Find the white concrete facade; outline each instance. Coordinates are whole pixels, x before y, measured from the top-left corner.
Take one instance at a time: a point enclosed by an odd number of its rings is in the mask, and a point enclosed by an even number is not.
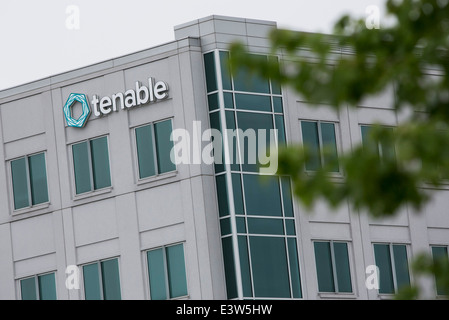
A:
[[[184,128],[191,131],[194,120],[209,124],[203,54],[215,49],[226,50],[232,41],[241,40],[255,53],[270,53],[267,32],[277,25],[273,22],[216,16],[212,16],[175,27],[175,41],[146,50],[47,78],[0,92],[0,237],[0,299],[20,299],[19,278],[55,271],[57,299],[84,299],[82,290],[67,290],[65,269],[69,265],[80,265],[118,256],[122,299],[149,299],[148,273],[145,258],[145,250],[184,242],[188,295],[189,299],[226,299],[226,289],[213,165],[178,165],[176,171],[140,180],[138,174],[134,128],[150,122],[172,118],[174,128]],[[356,299],[375,299],[384,298],[376,291],[365,288],[365,267],[374,264],[373,242],[407,244],[409,260],[422,251],[430,252],[430,245],[449,246],[449,217],[446,212],[449,204],[449,189],[430,190],[435,197],[423,212],[417,213],[407,206],[393,219],[374,220],[363,213],[353,212],[348,204],[334,211],[321,204],[310,214],[294,203],[303,299],[337,298]],[[313,108],[290,88],[283,88],[286,135],[289,143],[301,143],[300,120],[326,120],[337,124],[337,142],[339,150],[349,150],[361,141],[360,126],[378,121],[393,126],[399,123],[404,116],[389,108],[393,98],[391,90],[366,100],[360,106],[343,108],[338,114],[326,108]],[[133,88],[136,80],[146,84],[149,76],[169,84],[169,99],[130,110],[121,110],[99,118],[91,117],[83,129],[66,126],[62,108],[70,93],[78,92],[93,95],[107,96]],[[73,143],[107,134],[112,187],[80,195],[75,195],[73,167],[70,147]],[[49,203],[14,211],[12,194],[10,160],[43,151],[46,159]],[[343,240],[348,242],[353,294],[319,293],[313,247],[313,240]],[[430,296],[435,295],[433,278],[424,282]],[[336,48],[335,56],[346,54],[343,49]]]

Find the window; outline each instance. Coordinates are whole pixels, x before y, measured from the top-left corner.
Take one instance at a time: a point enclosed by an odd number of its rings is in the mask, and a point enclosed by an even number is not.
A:
[[[374,244],[375,263],[379,269],[379,293],[384,294],[390,294],[397,293],[401,287],[410,285],[410,279],[406,245],[396,244]]]
[[[55,277],[55,273],[50,273],[46,274],[38,275],[19,280],[20,284],[21,300],[56,300],[56,292]]]
[[[252,139],[249,135],[246,139],[244,135],[238,139],[243,140],[239,147],[240,149],[240,161],[242,164],[242,171],[259,172],[260,167],[266,167],[266,164],[262,164],[260,160],[260,155],[268,156],[270,152],[270,146],[271,140],[270,133],[273,128],[274,130],[272,115],[268,114],[243,112],[236,112],[238,128],[245,132],[249,129],[254,130],[254,135]],[[264,130],[265,134],[265,143],[258,140],[264,136],[259,136],[259,130]]]
[[[85,141],[72,145],[76,191],[76,194],[79,194],[111,186],[110,168],[109,161],[108,145],[107,136],[102,137]]]
[[[335,127],[334,123],[315,121],[301,121],[301,126],[303,142],[304,147],[308,150],[308,157],[305,166],[307,171],[315,171],[325,166],[329,166],[329,172],[339,172]]]
[[[11,161],[11,168],[12,182],[14,201],[14,209],[19,209],[32,206],[38,204],[48,202],[48,194],[46,170],[45,155],[43,153],[27,156]]]
[[[436,264],[440,261],[439,260],[445,259],[447,264],[448,256],[448,250],[447,246],[433,246],[431,247],[433,259]],[[444,279],[440,279],[440,277],[436,276],[435,280],[436,284],[436,289],[437,295],[449,295],[449,293],[443,284]]]
[[[152,176],[159,174],[176,170],[176,166],[171,160],[170,155],[173,149],[173,141],[170,140],[170,136],[172,132],[172,126],[171,119],[139,127],[135,129],[139,175],[140,179]]]
[[[371,136],[371,130],[373,130],[373,126],[361,125],[361,131],[362,141],[364,148],[370,149],[374,152],[377,153],[380,158],[388,159],[390,160],[395,159],[395,148],[393,143],[389,139],[385,139],[385,141],[374,141]],[[392,133],[394,129],[390,127],[386,128],[385,129]]]
[[[181,297],[187,295],[187,286],[183,244],[177,244],[147,251],[147,257],[149,277],[150,295],[152,300],[163,300]]]
[[[121,300],[121,296],[119,272],[118,259],[114,257],[114,259],[100,261],[83,266],[83,279],[85,299],[88,300]]]
[[[271,236],[249,236],[249,254],[247,248],[239,242],[239,247],[242,269],[245,265],[249,271],[249,261],[251,261],[251,273],[254,292],[254,297],[265,298],[302,298],[298,258],[296,250],[296,239]],[[249,272],[242,272],[242,279],[250,284],[250,273]],[[239,240],[244,240],[243,244],[246,242],[246,237],[239,236]],[[245,296],[251,296],[250,293],[244,293]],[[251,290],[248,287],[247,291]]]
[[[247,215],[274,216],[282,216],[281,198],[280,194],[279,181],[278,177],[274,176],[264,176],[263,181],[259,175],[249,174],[243,174],[243,180],[245,188],[245,195],[246,211]]]
[[[351,293],[352,291],[351,275],[350,270],[348,250],[348,246],[346,242],[326,241],[315,241],[314,243],[315,257],[319,292]]]

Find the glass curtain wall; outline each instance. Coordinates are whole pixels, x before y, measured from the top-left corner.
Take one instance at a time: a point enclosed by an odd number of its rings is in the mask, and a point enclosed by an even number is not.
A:
[[[216,181],[227,293],[228,299],[281,298],[298,298],[302,297],[294,213],[293,211],[291,185],[289,178],[259,173],[260,166],[269,165],[258,159],[260,154],[269,156],[269,143],[286,144],[282,95],[280,86],[270,81],[259,78],[247,72],[241,71],[231,76],[228,66],[229,52],[216,50],[204,54],[208,103],[211,128],[219,130],[224,138],[225,130],[229,133],[223,140],[222,160],[215,158],[215,177]],[[276,139],[270,139],[270,133],[272,129],[277,129]],[[270,56],[257,55],[261,59],[278,59]],[[227,155],[229,161],[225,161]]]

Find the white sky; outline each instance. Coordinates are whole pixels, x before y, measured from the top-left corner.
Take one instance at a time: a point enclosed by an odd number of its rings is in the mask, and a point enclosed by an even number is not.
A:
[[[346,13],[362,18],[367,17],[366,8],[371,5],[379,6],[382,20],[386,0],[223,0],[114,0],[0,0],[0,90],[50,76],[56,74],[137,51],[174,40],[173,26],[214,14],[277,21],[278,27],[304,31],[331,33],[334,22],[342,15]],[[79,30],[70,30],[65,26],[68,15],[65,10],[70,4],[79,7]]]

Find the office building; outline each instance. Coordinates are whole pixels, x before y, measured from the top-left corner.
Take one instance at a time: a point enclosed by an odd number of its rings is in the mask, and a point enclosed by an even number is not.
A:
[[[362,212],[354,212],[348,203],[333,211],[321,202],[309,213],[292,198],[292,186],[289,178],[260,173],[258,163],[249,162],[251,147],[258,154],[262,145],[305,143],[314,147],[317,156],[304,168],[311,172],[328,160],[322,152],[324,145],[332,148],[334,157],[361,142],[370,125],[378,121],[393,127],[406,117],[390,108],[394,92],[389,89],[354,107],[346,107],[337,112],[323,106],[313,107],[290,88],[243,73],[230,74],[227,65],[229,43],[240,40],[255,54],[282,62],[285,58],[282,53],[271,55],[268,32],[277,26],[275,22],[218,16],[211,16],[175,27],[175,40],[152,48],[0,91],[0,299],[7,299],[319,299],[374,299],[391,298],[401,285],[416,282],[410,270],[410,260],[422,251],[446,256],[449,243],[448,189],[431,190],[433,199],[420,214],[407,207],[393,218],[377,220]],[[207,162],[212,133],[222,133],[227,130],[275,132],[275,136],[231,137],[233,144],[224,143],[222,156],[226,161]],[[380,272],[380,289],[368,288],[365,284],[369,265],[377,265]],[[422,281],[430,296],[442,295],[432,278]],[[178,128],[189,133],[172,142],[170,135]],[[334,47],[336,58],[351,53],[343,48]],[[337,165],[331,173],[343,182],[344,176]],[[187,153],[177,154],[173,146],[186,146]],[[439,76],[436,70],[427,70],[431,76]]]

